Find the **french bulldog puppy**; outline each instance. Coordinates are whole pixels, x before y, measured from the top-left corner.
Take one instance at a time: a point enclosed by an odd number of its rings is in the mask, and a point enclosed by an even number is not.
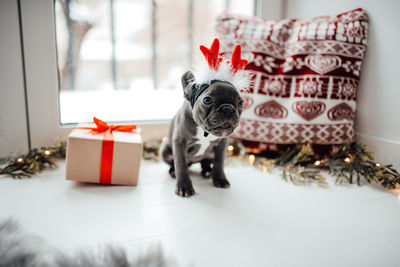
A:
[[[180,109],[172,120],[168,137],[161,146],[160,151],[162,157],[165,162],[170,165],[169,173],[174,179],[176,176],[176,194],[183,197],[189,197],[195,193],[189,174],[188,167],[193,163],[200,163],[202,168],[202,176],[206,178],[211,177],[215,187],[225,188],[230,186],[223,169],[224,159],[227,143],[227,139],[238,125],[242,111],[243,101],[239,94],[238,90],[231,83],[224,81],[214,80],[207,84],[196,84],[192,82],[196,79],[191,71],[187,71],[181,78],[183,88],[185,101]]]

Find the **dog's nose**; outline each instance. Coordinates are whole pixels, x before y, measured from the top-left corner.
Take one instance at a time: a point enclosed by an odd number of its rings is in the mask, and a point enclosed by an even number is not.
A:
[[[234,113],[234,110],[232,106],[230,105],[225,105],[221,107],[221,109],[222,113],[226,114],[230,114]]]

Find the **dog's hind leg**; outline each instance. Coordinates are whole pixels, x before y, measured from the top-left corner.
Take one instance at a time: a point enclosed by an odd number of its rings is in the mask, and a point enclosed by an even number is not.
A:
[[[173,160],[172,162],[172,165],[170,165],[169,173],[172,178],[176,178],[174,164]]]
[[[201,175],[205,178],[210,178],[211,176],[212,170],[211,163],[212,165],[212,160],[210,159],[204,159],[200,161],[201,167],[202,168]]]
[[[170,166],[169,173],[172,178],[175,178],[174,159],[173,161],[172,147],[169,145],[167,140],[166,140],[164,141],[163,141],[160,147],[160,155],[164,162],[168,164]]]

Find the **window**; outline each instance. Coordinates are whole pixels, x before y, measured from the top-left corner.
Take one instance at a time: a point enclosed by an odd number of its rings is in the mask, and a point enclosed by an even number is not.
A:
[[[225,10],[237,13],[253,14],[258,1],[222,0],[81,0],[55,0],[55,11],[58,63],[60,86],[59,90],[60,118],[62,124],[89,122],[94,115],[108,121],[145,121],[164,120],[172,118],[183,101],[180,80],[181,75],[193,66],[193,61],[202,60],[198,45],[211,43],[213,36],[213,27],[217,15]]]

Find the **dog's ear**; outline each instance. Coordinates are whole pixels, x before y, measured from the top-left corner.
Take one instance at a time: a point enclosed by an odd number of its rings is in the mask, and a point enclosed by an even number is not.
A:
[[[188,72],[185,72],[182,76],[181,80],[183,88],[184,90],[190,82],[194,81],[194,74],[190,71],[186,71]]]
[[[186,71],[182,76],[181,80],[184,93],[184,97],[188,100],[190,99],[190,94],[191,96],[193,86],[189,86],[191,82],[195,81],[194,80],[194,76],[192,72],[190,71]]]

